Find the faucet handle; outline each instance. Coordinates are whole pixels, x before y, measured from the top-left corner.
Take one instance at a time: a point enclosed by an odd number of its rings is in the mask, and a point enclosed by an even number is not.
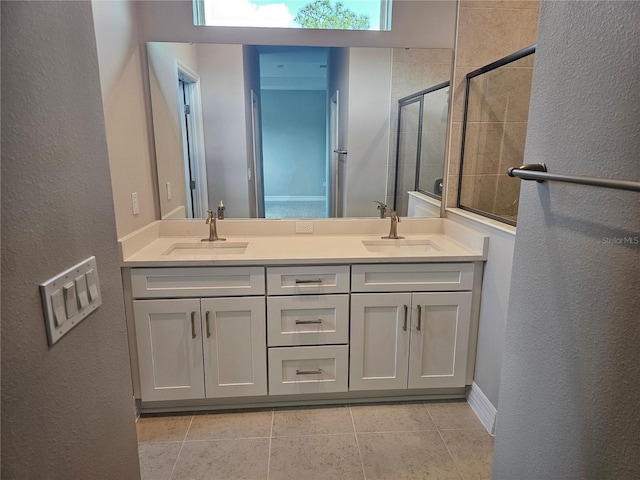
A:
[[[386,218],[386,215],[388,207],[387,204],[384,203],[379,201],[375,201],[373,202],[378,204],[377,209],[380,210],[380,218]]]
[[[392,209],[389,209],[389,216],[393,219],[395,219],[395,221],[400,222],[400,217],[396,211]]]
[[[207,210],[207,215],[206,224],[209,224],[213,219],[214,212],[211,210]]]

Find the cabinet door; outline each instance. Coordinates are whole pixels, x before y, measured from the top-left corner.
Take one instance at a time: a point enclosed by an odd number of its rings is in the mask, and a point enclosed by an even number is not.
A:
[[[467,355],[471,308],[471,292],[449,292],[445,293],[413,293],[409,367],[409,388],[427,388],[460,387],[465,386]]]
[[[213,298],[201,300],[203,323],[204,364],[206,393],[206,398],[267,395],[266,336],[265,297],[239,297],[237,298]]]
[[[351,299],[350,379],[350,390],[407,389],[407,369],[409,349],[409,331],[411,300],[411,293],[388,293],[384,294],[352,294]]]
[[[142,401],[172,400],[204,398],[204,378],[202,360],[202,349],[200,303],[199,299],[189,299],[177,300],[148,300],[134,301],[134,312],[141,384]]]

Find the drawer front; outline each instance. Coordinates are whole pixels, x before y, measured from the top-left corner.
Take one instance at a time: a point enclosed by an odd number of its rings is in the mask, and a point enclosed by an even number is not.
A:
[[[268,297],[267,302],[268,316],[268,346],[275,346],[320,345],[348,343],[349,331],[349,294],[339,295],[311,295],[287,297]]]
[[[267,268],[267,290],[269,295],[290,295],[336,293],[348,293],[350,280],[349,276],[350,270],[349,266],[314,266],[310,267],[275,267]]]
[[[265,289],[264,267],[191,267],[189,268],[135,268],[131,270],[132,286],[132,293],[134,298],[201,297],[236,296],[264,295]]]
[[[269,365],[269,395],[316,393],[343,392],[348,391],[348,345],[338,346],[318,346],[270,348],[268,353]]]
[[[431,263],[429,264],[399,264],[377,265],[353,265],[352,270],[352,292],[445,291],[457,291],[472,290],[474,268],[472,263]]]

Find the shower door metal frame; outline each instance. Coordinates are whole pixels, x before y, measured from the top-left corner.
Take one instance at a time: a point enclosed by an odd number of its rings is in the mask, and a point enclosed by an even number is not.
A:
[[[401,117],[402,108],[417,102],[420,103],[417,137],[416,158],[416,170],[414,180],[414,190],[418,191],[436,199],[441,200],[441,196],[428,192],[419,190],[420,161],[422,149],[422,136],[424,109],[424,98],[426,94],[445,88],[450,86],[450,81],[446,81],[429,88],[422,90],[398,100],[398,117],[397,128],[396,149],[395,156],[396,160],[395,179],[394,197],[393,208],[396,209],[397,205],[397,194],[398,190],[399,170],[400,137]]]
[[[468,114],[470,83],[472,79],[483,74],[490,72],[508,64],[514,62],[536,52],[536,44],[529,46],[473,71],[466,75],[465,95],[463,117],[463,123],[461,143],[460,163],[458,177],[458,188],[456,204],[458,208],[504,223],[514,226],[516,226],[516,222],[497,215],[470,207],[461,205],[461,197],[464,161],[464,156]]]

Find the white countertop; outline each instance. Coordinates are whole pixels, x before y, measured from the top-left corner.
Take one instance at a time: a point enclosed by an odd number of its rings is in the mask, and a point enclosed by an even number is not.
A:
[[[200,239],[208,237],[208,227],[202,220],[170,220],[158,221],[119,240],[124,267],[268,265],[358,263],[448,262],[475,261],[486,260],[489,238],[445,219],[403,219],[398,227],[398,234],[405,237],[405,241],[417,241],[430,245],[419,250],[374,252],[368,250],[363,242],[379,242],[384,234],[388,234],[389,220],[371,219],[343,219],[337,220],[312,220],[314,234],[295,234],[295,221],[283,220],[224,220],[218,222],[218,234],[228,240],[218,243],[222,247],[247,243],[244,253],[219,253]],[[172,251],[177,244],[180,248],[179,255]],[[395,240],[383,240],[385,250],[387,241],[394,245]],[[191,254],[191,244],[198,254]]]

